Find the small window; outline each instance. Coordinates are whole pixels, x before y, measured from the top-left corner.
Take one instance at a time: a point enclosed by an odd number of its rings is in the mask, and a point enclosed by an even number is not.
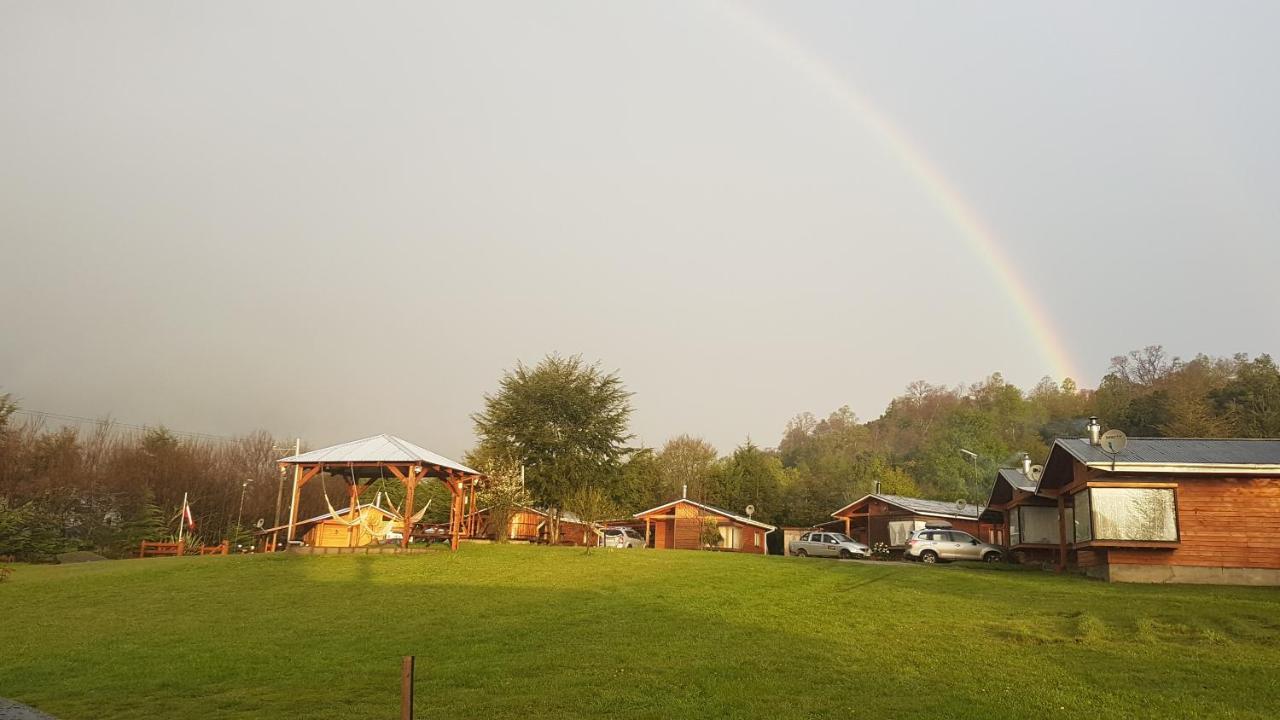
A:
[[[819,533],[815,534],[811,537],[811,541],[817,543],[826,543],[826,538],[825,534]]]
[[[963,532],[954,532],[953,530],[950,534],[953,541],[963,543],[969,543],[975,539],[972,536]]]
[[[800,536],[799,540],[805,542],[806,542],[810,541],[811,535],[811,533],[805,533]]]

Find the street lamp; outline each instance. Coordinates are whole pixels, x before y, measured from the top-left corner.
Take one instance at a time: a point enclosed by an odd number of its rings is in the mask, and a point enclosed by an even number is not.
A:
[[[245,479],[242,483],[242,488],[236,522],[236,531],[239,532],[243,509],[245,494],[248,484],[249,484],[255,481],[252,479]]]
[[[960,453],[972,459],[973,463],[975,483],[975,489],[981,486],[981,480],[978,465],[979,454],[964,448],[959,448]],[[975,508],[978,508],[980,503],[975,503]]]

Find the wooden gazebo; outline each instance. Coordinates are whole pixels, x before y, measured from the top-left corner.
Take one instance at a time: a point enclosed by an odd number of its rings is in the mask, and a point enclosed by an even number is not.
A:
[[[283,458],[278,461],[283,469],[294,468],[287,537],[290,544],[295,538],[300,492],[307,483],[322,473],[343,478],[348,486],[348,497],[352,507],[356,506],[362,485],[390,475],[404,483],[406,492],[402,514],[405,523],[400,546],[407,548],[412,532],[412,517],[414,513],[414,496],[417,485],[429,477],[439,479],[449,488],[451,495],[449,534],[451,548],[456,550],[462,532],[468,497],[473,505],[477,485],[482,476],[477,471],[395,436],[384,434]]]

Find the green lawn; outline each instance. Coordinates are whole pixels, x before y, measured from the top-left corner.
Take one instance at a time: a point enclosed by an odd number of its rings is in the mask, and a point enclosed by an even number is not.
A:
[[[1113,585],[1031,571],[842,562],[681,551],[605,551],[517,546],[465,546],[455,555],[442,551],[413,556],[221,557],[119,561],[67,566],[21,566],[0,588],[0,695],[27,702],[63,718],[397,718],[400,655],[418,655],[418,713],[421,718],[702,717],[1006,718],[1207,717],[1274,718],[1280,715],[1280,592],[1275,589]]]

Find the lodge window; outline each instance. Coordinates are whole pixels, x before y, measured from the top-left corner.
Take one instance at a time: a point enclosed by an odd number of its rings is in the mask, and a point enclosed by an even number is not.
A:
[[[719,527],[719,532],[722,540],[721,547],[734,549],[738,548],[738,527],[730,525],[723,525]]]
[[[1087,539],[1098,541],[1126,541],[1177,542],[1179,538],[1175,492],[1173,488],[1112,487],[1104,488],[1087,488],[1076,496],[1077,505],[1090,508],[1087,538],[1076,537],[1078,542]]]

